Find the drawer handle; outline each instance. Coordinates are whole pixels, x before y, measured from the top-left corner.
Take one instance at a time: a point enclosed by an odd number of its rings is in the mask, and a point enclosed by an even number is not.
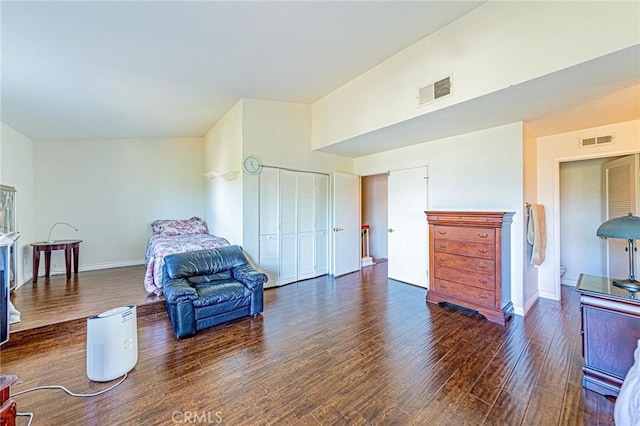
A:
[[[484,254],[488,253],[488,250],[483,248],[477,250],[481,253]]]
[[[489,282],[489,281],[478,278],[477,280],[480,282],[485,284]]]
[[[442,262],[446,262],[446,259],[444,258],[439,258],[439,261]]]
[[[438,233],[441,235],[446,235],[447,233],[447,231],[438,230]]]
[[[443,243],[440,243],[439,246],[439,248],[446,248],[447,245]]]
[[[478,265],[477,267],[480,269],[486,269],[489,267],[486,265]]]
[[[440,285],[440,288],[445,289],[447,289],[447,286],[443,285]]]
[[[484,299],[488,299],[488,296],[486,295],[480,295],[482,294],[478,295],[480,297],[478,298]]]
[[[481,238],[488,238],[488,234],[486,232],[485,234],[477,233],[478,237]]]

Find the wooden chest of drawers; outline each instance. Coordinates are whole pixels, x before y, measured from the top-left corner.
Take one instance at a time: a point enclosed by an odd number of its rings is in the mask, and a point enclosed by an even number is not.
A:
[[[511,300],[510,261],[510,226],[514,212],[470,212],[426,211],[429,226],[429,248],[430,284],[426,302],[436,303],[447,302],[477,311],[491,321],[504,324],[509,317],[513,315],[513,306]]]

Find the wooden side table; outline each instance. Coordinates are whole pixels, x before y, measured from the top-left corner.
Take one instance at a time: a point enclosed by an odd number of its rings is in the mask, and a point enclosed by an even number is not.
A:
[[[580,274],[576,289],[580,294],[582,318],[582,333],[584,362],[583,371],[583,387],[603,395],[617,396],[627,373],[634,362],[634,352],[637,347],[637,343],[640,338],[640,300],[629,297],[629,292],[613,285],[613,280],[609,278]]]
[[[50,270],[51,252],[55,250],[65,250],[66,277],[68,281],[71,277],[71,264],[72,262],[71,255],[73,251],[74,274],[78,274],[79,247],[82,240],[58,240],[51,242],[42,242],[32,243],[33,251],[33,283],[37,283],[38,271],[39,271],[40,253],[45,251],[45,277],[50,277]]]
[[[0,378],[0,425],[15,426],[15,421],[17,413],[17,409],[16,402],[10,397],[10,387],[17,380],[17,376],[13,375],[2,375]]]

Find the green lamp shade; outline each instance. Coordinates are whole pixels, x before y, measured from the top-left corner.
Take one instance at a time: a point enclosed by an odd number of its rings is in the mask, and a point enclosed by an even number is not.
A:
[[[596,234],[598,237],[609,238],[616,238],[632,240],[640,239],[640,217],[634,216],[630,213],[626,216],[611,219],[601,224],[597,230]]]

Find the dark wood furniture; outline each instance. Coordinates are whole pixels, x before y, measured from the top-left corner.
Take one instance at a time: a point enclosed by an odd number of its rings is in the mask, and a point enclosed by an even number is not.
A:
[[[603,395],[617,396],[627,372],[634,363],[634,352],[637,347],[637,343],[640,338],[640,300],[629,297],[629,292],[613,285],[613,280],[609,278],[580,274],[576,289],[580,294],[582,325],[582,337],[584,362],[583,371],[583,387]]]
[[[16,422],[15,421],[17,413],[17,406],[15,401],[11,397],[10,389],[12,384],[17,381],[17,376],[13,375],[0,375],[0,425],[5,426],[15,426]]]
[[[435,303],[446,302],[474,310],[485,316],[490,321],[503,324],[513,315],[513,305],[511,301],[510,258],[510,226],[514,212],[470,212],[448,211],[426,211],[426,216],[429,223],[429,244],[430,286],[426,298],[427,302]]]
[[[66,277],[68,281],[71,277],[71,264],[72,262],[71,255],[73,251],[74,274],[78,274],[79,248],[82,240],[58,240],[51,242],[42,242],[32,243],[33,251],[33,283],[37,283],[40,258],[40,253],[45,251],[45,277],[50,277],[50,270],[51,252],[57,250],[65,250],[65,255]]]

